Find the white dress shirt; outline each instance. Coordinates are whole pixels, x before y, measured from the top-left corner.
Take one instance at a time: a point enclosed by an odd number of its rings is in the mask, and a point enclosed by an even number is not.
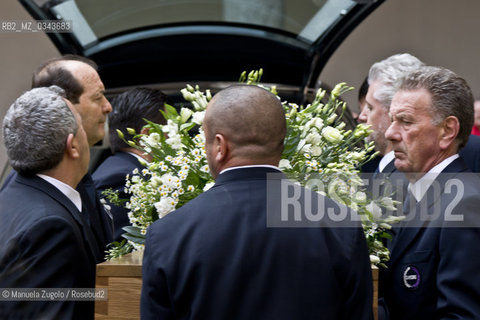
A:
[[[441,162],[429,170],[427,173],[414,183],[409,183],[408,187],[410,191],[414,196],[418,203],[421,200],[430,186],[440,173],[451,163],[460,156],[457,153],[445,159]]]
[[[77,191],[68,185],[50,176],[49,176],[42,174],[38,174],[36,175],[51,184],[55,187],[61,192],[71,201],[72,201],[79,211],[80,212],[82,212],[82,202],[81,197],[78,191]]]
[[[378,168],[379,168],[379,172],[382,173],[386,166],[393,160],[394,160],[394,152],[393,150],[389,152],[384,156],[383,156],[379,163]]]

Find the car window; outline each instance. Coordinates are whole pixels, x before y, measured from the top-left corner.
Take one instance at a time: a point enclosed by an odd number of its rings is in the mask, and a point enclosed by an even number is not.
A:
[[[154,0],[67,0],[62,2],[57,1],[49,9],[52,14],[58,18],[72,21],[74,34],[80,44],[84,47],[94,43],[99,39],[119,33],[141,28],[149,28],[155,26],[164,26],[206,23],[210,24],[214,23],[239,24],[250,26],[254,28],[268,28],[291,34],[308,42],[313,42],[334,22],[354,6],[355,2],[351,0],[315,0],[303,1],[301,6],[297,0]],[[41,0],[36,2],[46,2]]]

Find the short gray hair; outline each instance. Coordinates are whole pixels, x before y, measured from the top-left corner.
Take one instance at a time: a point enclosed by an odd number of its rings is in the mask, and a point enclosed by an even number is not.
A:
[[[369,70],[368,81],[370,85],[374,82],[379,82],[379,85],[374,93],[374,98],[380,102],[385,108],[389,109],[390,105],[399,83],[403,75],[424,66],[425,64],[417,58],[407,53],[395,54],[381,61],[374,63]]]
[[[431,107],[432,123],[436,125],[440,124],[444,119],[450,116],[454,116],[459,120],[460,128],[457,138],[459,147],[460,148],[466,145],[474,122],[474,100],[472,91],[467,82],[449,69],[429,66],[421,68],[405,75],[401,81],[398,89],[407,91],[411,90],[424,89],[428,91],[431,95]]]
[[[24,174],[35,174],[55,167],[61,162],[65,149],[66,140],[69,134],[76,134],[78,130],[77,120],[64,99],[64,90],[56,86],[45,88],[35,88],[24,93],[11,105],[3,121],[3,136],[10,164],[18,172]]]

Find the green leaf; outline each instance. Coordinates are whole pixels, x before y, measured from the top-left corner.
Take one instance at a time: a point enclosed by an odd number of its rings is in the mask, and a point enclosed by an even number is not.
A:
[[[141,234],[141,229],[139,227],[133,226],[126,226],[121,229],[132,235],[138,237],[143,237],[145,236]]]
[[[195,127],[196,124],[192,122],[193,123],[185,123],[181,125],[180,126],[180,131],[185,131],[183,130],[189,131],[194,127]]]
[[[381,238],[385,238],[390,240],[394,239],[393,238],[391,234],[386,232],[382,232],[380,235]]]
[[[165,108],[166,112],[170,117],[168,118],[174,118],[178,116],[178,112],[177,112],[176,108],[168,104],[165,104]]]
[[[140,244],[145,244],[145,237],[141,238],[142,237],[136,237],[129,234],[123,234],[122,237],[135,243]]]

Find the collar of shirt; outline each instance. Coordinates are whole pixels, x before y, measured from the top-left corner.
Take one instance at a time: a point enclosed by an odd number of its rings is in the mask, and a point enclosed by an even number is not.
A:
[[[394,152],[393,150],[389,152],[384,156],[383,156],[379,163],[379,170],[380,174],[385,168],[394,158]]]
[[[418,203],[422,199],[426,192],[433,182],[442,171],[451,163],[459,157],[458,153],[447,158],[429,170],[427,173],[414,183],[409,183],[408,187],[410,191],[414,196]]]
[[[129,154],[135,157],[142,163],[146,163],[148,167],[149,164],[150,166],[150,162],[140,156],[139,155],[132,152],[126,152]]]
[[[221,171],[220,174],[224,173],[225,172],[238,169],[251,168],[259,167],[270,168],[275,169],[281,172],[281,171],[278,167],[271,165],[247,165],[243,166],[238,166],[227,168]]]
[[[48,182],[58,189],[61,192],[69,199],[70,199],[80,212],[82,212],[82,202],[80,194],[74,189],[68,185],[50,176],[49,176],[42,174],[37,174],[37,176]]]

